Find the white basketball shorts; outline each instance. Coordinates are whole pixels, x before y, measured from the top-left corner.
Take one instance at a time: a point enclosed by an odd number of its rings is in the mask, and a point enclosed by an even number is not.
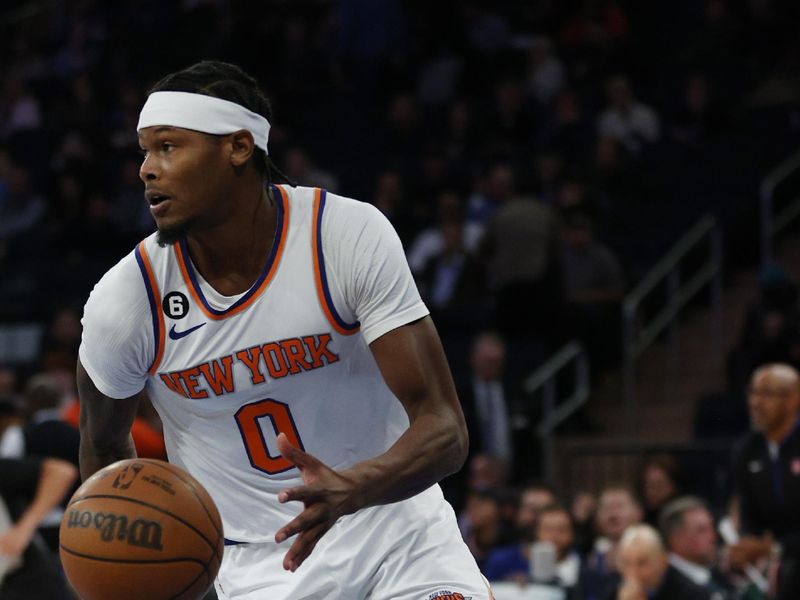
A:
[[[215,586],[220,600],[457,600],[492,600],[491,591],[460,535],[452,507],[443,499],[440,487],[436,485],[414,497],[398,503],[368,508],[341,519],[325,534],[309,557],[294,573],[283,569],[282,562],[293,538],[279,545],[273,542],[227,546]]]

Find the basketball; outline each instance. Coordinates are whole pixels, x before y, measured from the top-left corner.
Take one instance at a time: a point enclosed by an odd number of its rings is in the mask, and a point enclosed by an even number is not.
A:
[[[204,488],[187,472],[166,462],[148,459],[130,459],[117,462],[97,472],[84,482],[69,501],[60,528],[60,557],[68,580],[83,600],[159,600],[163,599],[194,600],[201,598],[212,584],[220,565],[224,546],[221,521],[217,508]]]

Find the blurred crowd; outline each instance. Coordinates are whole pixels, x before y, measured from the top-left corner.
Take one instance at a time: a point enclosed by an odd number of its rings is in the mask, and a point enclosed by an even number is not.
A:
[[[558,582],[577,598],[639,599],[643,589],[677,571],[718,598],[763,597],[763,582],[747,575],[746,563],[767,576],[782,559],[764,540],[744,558],[732,541],[722,553],[715,532],[721,518],[732,530],[762,536],[768,525],[741,527],[738,504],[709,506],[692,484],[681,481],[681,462],[670,456],[647,457],[639,472],[601,490],[583,490],[569,498],[543,484],[524,484],[541,475],[533,428],[538,416],[520,389],[523,378],[564,341],[579,338],[588,350],[594,376],[618,364],[620,343],[619,303],[627,289],[702,213],[713,212],[725,228],[729,267],[754,260],[757,186],[766,171],[793,150],[800,136],[798,68],[800,5],[790,0],[681,0],[646,4],[633,0],[517,1],[321,0],[251,2],[244,0],[81,0],[46,2],[10,0],[0,10],[0,433],[0,458],[30,459],[28,484],[77,463],[78,406],[74,379],[82,306],[96,279],[154,228],[142,195],[135,125],[148,88],[163,75],[206,57],[234,61],[258,78],[274,107],[269,154],[291,180],[374,203],[399,232],[420,290],[434,317],[459,388],[471,439],[470,464],[443,485],[460,516],[461,530],[488,577],[495,580]],[[754,413],[747,389],[758,366],[779,362],[800,367],[800,317],[797,284],[778,266],[761,272],[760,295],[749,308],[739,341],[729,355],[729,386],[700,400],[695,421],[696,437],[733,439],[745,435]],[[140,456],[164,457],[157,416],[145,402],[133,433]],[[32,323],[38,332],[23,345],[9,333],[18,323]],[[33,536],[28,525],[16,541]]]

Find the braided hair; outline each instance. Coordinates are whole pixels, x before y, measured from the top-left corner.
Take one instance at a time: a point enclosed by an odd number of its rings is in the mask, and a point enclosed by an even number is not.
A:
[[[169,74],[156,83],[148,92],[169,91],[203,94],[236,103],[264,117],[271,122],[272,112],[270,102],[259,86],[258,81],[236,65],[220,61],[204,60],[180,71]],[[268,190],[271,182],[283,182],[293,185],[297,185],[275,166],[268,154],[262,148],[254,147],[253,163]]]

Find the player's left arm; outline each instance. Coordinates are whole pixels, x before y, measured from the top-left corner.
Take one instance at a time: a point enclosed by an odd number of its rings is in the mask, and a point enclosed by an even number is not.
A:
[[[363,488],[359,508],[399,501],[413,496],[461,468],[466,458],[468,449],[468,434],[463,414],[440,340],[430,317],[426,317],[395,329],[375,340],[370,346],[386,383],[405,408],[411,425],[388,451],[375,459],[357,464],[352,469]]]
[[[312,456],[292,446],[284,435],[278,437],[278,451],[300,469],[305,485],[282,491],[278,497],[280,502],[302,501],[306,506],[299,515],[275,534],[278,542],[297,535],[284,560],[284,568],[294,569],[310,554],[317,542],[338,518],[366,507],[399,501],[415,495],[461,467],[467,453],[467,434],[464,419],[438,335],[416,288],[399,238],[386,217],[376,208],[336,196],[323,217],[322,237],[328,275],[339,291],[338,298],[348,313],[348,320],[360,322],[360,335],[367,341],[385,382],[406,410],[411,425],[385,453],[336,472]]]
[[[404,406],[410,421],[410,426],[387,452],[372,459],[360,462],[343,471],[334,471],[314,457],[291,445],[283,434],[279,435],[278,445],[280,453],[295,464],[302,473],[305,485],[285,490],[279,494],[279,502],[302,501],[306,504],[303,512],[276,533],[276,541],[280,542],[299,533],[284,559],[284,567],[293,571],[307,558],[321,537],[342,516],[370,506],[395,502],[414,496],[460,468],[466,458],[468,442],[466,426],[440,340],[430,317],[426,317],[397,328],[374,340],[370,347],[387,385]]]

